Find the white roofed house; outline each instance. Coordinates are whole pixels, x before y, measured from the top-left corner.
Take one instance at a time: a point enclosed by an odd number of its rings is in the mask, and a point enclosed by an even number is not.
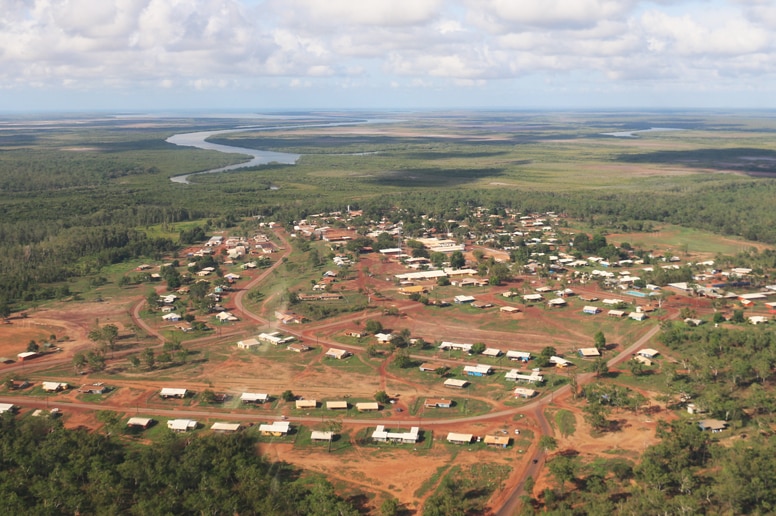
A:
[[[573,363],[563,358],[556,356],[552,356],[549,358],[549,362],[557,367],[561,368],[566,367],[573,365]]]
[[[266,403],[269,399],[269,395],[265,393],[253,393],[243,392],[240,397],[240,401],[243,403]]]
[[[447,441],[454,444],[470,444],[473,438],[473,434],[468,434],[452,432],[449,432],[447,436]]]
[[[483,356],[494,357],[499,357],[502,353],[501,349],[495,348],[486,348],[482,353]]]
[[[491,373],[492,369],[490,365],[478,364],[473,366],[470,365],[464,366],[463,371],[466,375],[471,376],[485,376]]]
[[[196,429],[198,425],[198,422],[194,420],[184,419],[172,419],[167,422],[168,428],[175,432],[185,432]]]
[[[216,319],[217,319],[221,322],[232,322],[240,320],[230,312],[228,311],[222,311],[216,315]]]
[[[260,433],[265,436],[271,436],[278,437],[283,436],[288,434],[290,430],[290,423],[287,421],[276,421],[271,424],[260,424],[259,429]]]
[[[147,429],[155,421],[151,418],[137,417],[131,417],[127,422],[127,426],[132,428],[136,428]]]
[[[468,352],[472,349],[472,344],[464,343],[458,343],[444,341],[439,346],[439,350],[458,350]]]
[[[7,412],[13,413],[15,411],[15,407],[13,404],[7,403],[0,403],[0,414],[4,414]]]
[[[533,371],[528,374],[522,373],[517,369],[513,369],[505,373],[505,379],[509,381],[521,382],[534,383],[543,383],[543,376],[538,373]]]
[[[259,347],[261,345],[259,341],[258,340],[254,338],[244,340],[240,341],[237,342],[237,347],[240,349],[251,349],[255,347]]]
[[[311,431],[311,441],[316,441],[329,442],[333,440],[334,433],[331,431]]]
[[[524,362],[528,362],[531,357],[530,352],[517,351],[513,350],[507,350],[506,357],[511,360],[518,360]]]
[[[159,396],[164,399],[173,398],[177,398],[181,399],[185,398],[188,394],[188,390],[184,388],[164,388],[160,390]]]
[[[409,432],[397,432],[387,431],[384,425],[378,425],[373,432],[371,437],[373,441],[382,442],[391,442],[409,444],[416,443],[419,438],[419,427],[411,427]]]
[[[515,398],[531,398],[536,395],[537,391],[532,389],[517,387],[513,392]]]
[[[329,348],[325,353],[325,357],[329,358],[333,358],[339,360],[346,358],[352,354],[349,351],[335,348]]]
[[[217,433],[233,433],[238,431],[241,427],[241,423],[239,423],[214,422],[210,429]]]
[[[40,384],[43,391],[50,392],[57,392],[69,389],[69,384],[61,382],[53,382],[45,381]]]

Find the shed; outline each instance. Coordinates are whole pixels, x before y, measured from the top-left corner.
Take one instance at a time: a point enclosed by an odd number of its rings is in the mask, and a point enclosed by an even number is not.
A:
[[[518,313],[522,311],[519,308],[510,306],[502,306],[498,309],[502,312],[509,313]]]
[[[483,356],[494,357],[498,357],[502,354],[502,350],[501,350],[497,348],[486,348],[482,353]]]
[[[579,356],[586,358],[596,357],[600,357],[601,355],[600,351],[594,347],[589,348],[582,348],[578,349]]]
[[[560,368],[567,367],[573,365],[573,363],[563,358],[556,356],[552,356],[549,358],[549,362],[553,364],[557,367]]]
[[[22,362],[40,356],[39,353],[30,351],[28,352],[22,352],[17,354],[17,357],[18,361]]]

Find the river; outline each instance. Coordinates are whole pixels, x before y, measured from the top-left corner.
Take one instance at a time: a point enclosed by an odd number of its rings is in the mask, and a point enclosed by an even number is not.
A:
[[[273,127],[259,126],[252,126],[223,130],[194,132],[177,134],[167,138],[166,142],[181,146],[186,146],[209,150],[213,150],[226,153],[245,155],[251,157],[248,161],[223,167],[175,176],[170,178],[174,183],[189,184],[189,177],[202,174],[215,173],[273,163],[294,165],[302,155],[300,154],[289,153],[255,149],[212,143],[206,140],[211,137],[240,132],[261,131],[274,131],[288,129],[317,128],[380,123],[393,123],[399,120],[379,119],[368,119],[359,121],[347,122],[325,122],[317,124],[305,124],[289,126],[277,126]]]

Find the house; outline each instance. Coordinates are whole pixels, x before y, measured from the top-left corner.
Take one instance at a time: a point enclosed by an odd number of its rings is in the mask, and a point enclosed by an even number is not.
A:
[[[127,421],[127,426],[132,428],[136,428],[147,429],[155,421],[151,418],[133,417]]]
[[[531,356],[529,352],[516,351],[512,350],[507,350],[506,357],[511,360],[526,362],[530,360]]]
[[[443,342],[439,345],[439,350],[457,350],[464,351],[468,353],[471,350],[472,344],[465,343]]]
[[[265,393],[253,393],[243,392],[240,397],[240,401],[243,403],[266,403],[269,399],[269,395]]]
[[[501,435],[502,436],[492,435],[487,435],[483,438],[483,442],[487,445],[485,446],[494,447],[507,448],[511,439],[507,436]]]
[[[240,423],[234,423],[216,422],[211,426],[211,430],[217,433],[233,433],[238,431],[241,427]]]
[[[464,388],[469,382],[465,380],[453,379],[446,379],[443,384],[445,387],[456,388]]]
[[[104,394],[108,389],[104,384],[100,383],[88,385],[83,385],[79,387],[78,392],[82,393],[95,394]]]
[[[175,432],[185,432],[196,429],[198,425],[198,422],[194,420],[184,419],[172,419],[167,422],[167,427]]]
[[[45,381],[40,384],[43,391],[50,392],[57,392],[68,389],[69,387],[68,383],[58,382],[51,382]]]
[[[361,338],[366,335],[365,334],[365,333],[358,330],[349,330],[345,332],[346,337],[347,336],[357,338]]]
[[[428,289],[427,287],[420,285],[415,286],[408,286],[400,288],[399,291],[400,294],[409,296],[415,294],[422,294],[427,293]]]
[[[636,355],[641,356],[647,358],[655,358],[658,354],[659,356],[659,351],[649,348],[645,348],[636,352]]]
[[[613,317],[623,317],[627,314],[624,312],[625,311],[612,309],[607,312],[607,315]]]
[[[271,333],[262,333],[257,337],[259,341],[270,343],[276,345],[286,344],[291,342],[295,340],[295,336],[287,336],[280,333],[276,331]]]
[[[630,319],[637,321],[643,321],[647,319],[648,317],[646,313],[642,312],[632,312],[628,315]]]
[[[502,312],[512,314],[521,312],[520,308],[509,306],[502,306],[498,309]]]
[[[346,410],[350,407],[349,406],[347,401],[327,401],[326,404],[326,408],[329,410]]]
[[[419,367],[420,371],[425,372],[432,372],[436,371],[442,367],[444,367],[443,365],[435,363],[429,362],[428,362],[421,364]]]
[[[249,350],[256,347],[260,346],[260,342],[255,338],[252,338],[241,341],[236,342],[239,349],[244,349]]]
[[[642,364],[643,365],[647,366],[651,366],[653,365],[653,361],[648,358],[645,357],[640,355],[634,355],[633,360]]]
[[[562,298],[555,298],[548,301],[547,304],[550,308],[554,308],[566,306],[567,304],[566,300]]]
[[[15,407],[13,404],[5,403],[0,403],[0,414],[4,414],[7,412],[13,413],[15,411]]]
[[[317,408],[317,400],[312,400],[300,399],[295,401],[295,409],[313,409]]]
[[[317,442],[318,441],[329,442],[333,440],[334,433],[331,431],[311,431],[311,441]]]
[[[728,425],[728,423],[724,421],[713,419],[708,419],[706,420],[702,420],[698,422],[698,426],[702,431],[709,430],[713,433],[718,433],[726,429]]]
[[[452,408],[452,400],[445,399],[431,398],[427,398],[424,402],[424,408]]]
[[[469,434],[450,432],[447,436],[447,441],[454,444],[470,444],[473,438],[473,434]]]
[[[292,312],[286,312],[276,311],[274,314],[276,319],[283,324],[302,324],[306,320],[304,317]]]
[[[230,312],[228,311],[222,311],[216,315],[216,319],[217,319],[221,322],[232,322],[240,320]]]
[[[595,306],[584,306],[583,309],[583,313],[586,314],[595,315],[601,312],[601,309]]]
[[[325,357],[329,358],[333,358],[339,360],[349,357],[351,354],[350,352],[345,350],[334,348],[329,348],[325,353]]]
[[[29,351],[27,352],[22,352],[17,354],[17,359],[19,362],[23,362],[27,360],[30,360],[39,356],[40,356],[40,354],[36,352]]]
[[[276,421],[271,424],[261,424],[259,428],[260,433],[265,436],[269,436],[280,437],[288,434],[290,430],[290,423],[287,421]]]
[[[453,298],[454,303],[456,304],[460,304],[471,303],[475,301],[475,297],[466,295],[458,295]]]
[[[379,343],[384,344],[388,343],[393,340],[394,336],[392,334],[382,333],[377,333],[374,335],[378,342]]]
[[[602,356],[600,352],[597,348],[593,347],[591,348],[581,348],[577,351],[580,357],[587,358],[598,357]]]
[[[380,406],[378,402],[360,402],[356,404],[356,409],[360,412],[365,412],[378,411],[380,410]]]
[[[538,392],[535,390],[526,388],[518,387],[513,392],[514,398],[525,398],[525,399],[534,397]]]
[[[748,319],[749,322],[754,325],[762,324],[766,324],[768,322],[768,318],[763,316],[749,316]]]
[[[512,369],[505,374],[505,379],[509,381],[533,383],[543,383],[543,376],[533,371],[529,374],[525,374],[516,369]]]
[[[482,364],[478,364],[473,366],[470,365],[464,366],[463,371],[465,375],[472,376],[486,376],[492,372],[491,366]]]
[[[384,425],[378,425],[371,435],[372,440],[379,442],[394,442],[406,444],[416,443],[419,438],[419,427],[411,427],[409,432],[396,432],[386,431]]]
[[[492,357],[499,357],[502,353],[501,349],[495,348],[486,348],[482,353],[483,356]]]
[[[549,362],[555,365],[556,367],[561,368],[567,367],[573,365],[573,363],[567,360],[557,356],[552,356],[549,358]]]
[[[301,353],[310,350],[310,347],[304,344],[300,343],[293,343],[289,345],[288,345],[286,349],[294,352]]]
[[[188,394],[187,389],[179,388],[163,388],[160,392],[159,396],[164,399],[175,398],[184,399]]]

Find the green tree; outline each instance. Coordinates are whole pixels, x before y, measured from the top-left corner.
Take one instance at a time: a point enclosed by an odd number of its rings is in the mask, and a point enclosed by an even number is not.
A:
[[[35,340],[30,340],[27,345],[27,349],[26,347],[27,352],[38,352],[40,348],[40,347],[36,342]]]
[[[382,324],[378,320],[370,319],[366,321],[365,330],[369,333],[374,334],[382,332],[383,328]]]
[[[380,403],[387,404],[390,402],[390,398],[386,392],[384,391],[379,391],[374,395],[374,399]]]
[[[594,346],[599,352],[603,352],[606,348],[607,343],[606,338],[603,332],[599,330],[594,336]]]
[[[549,435],[541,435],[539,442],[539,447],[546,452],[550,451],[554,451],[558,445],[557,440],[553,437]]]
[[[400,513],[401,505],[395,497],[389,496],[384,500],[380,506],[380,516],[398,516]]]
[[[296,400],[296,395],[290,390],[285,390],[281,395],[281,399],[286,402],[292,402]]]
[[[486,345],[481,342],[477,342],[479,343],[475,343],[471,346],[470,353],[474,355],[479,355],[483,353],[486,349]]]
[[[575,458],[559,455],[548,463],[548,468],[558,484],[561,498],[564,496],[566,482],[573,481],[575,478],[578,468],[578,464]]]
[[[74,355],[72,360],[74,368],[76,373],[80,373],[83,368],[87,365],[87,360],[84,354],[79,352]]]
[[[450,266],[455,269],[463,268],[466,264],[466,260],[461,251],[454,251],[450,256]]]
[[[149,346],[143,350],[142,357],[147,369],[153,369],[156,364],[154,351]]]

